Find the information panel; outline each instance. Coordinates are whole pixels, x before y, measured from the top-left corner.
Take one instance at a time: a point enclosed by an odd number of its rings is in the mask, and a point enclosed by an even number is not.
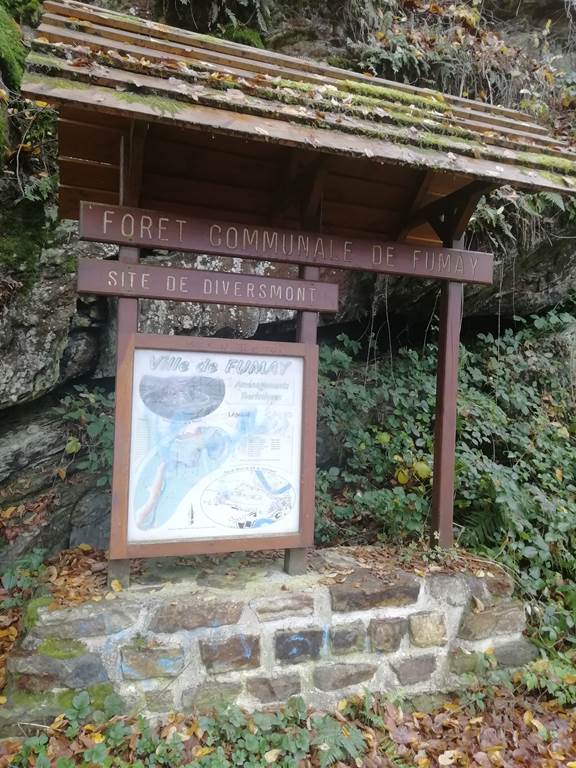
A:
[[[137,336],[133,352],[128,432],[125,524],[127,548],[155,546],[154,554],[169,554],[171,544],[190,545],[190,553],[214,550],[214,542],[244,542],[244,548],[254,549],[254,540],[287,537],[297,543],[303,536],[303,504],[313,513],[313,480],[306,491],[306,475],[314,471],[313,441],[315,424],[308,422],[304,430],[305,412],[316,407],[316,387],[309,391],[304,381],[316,375],[316,353],[306,345],[147,336]],[[202,550],[203,542],[210,542],[209,550]]]

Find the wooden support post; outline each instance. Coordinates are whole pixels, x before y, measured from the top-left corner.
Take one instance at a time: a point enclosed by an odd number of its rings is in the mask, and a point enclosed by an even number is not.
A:
[[[132,123],[130,137],[123,137],[121,146],[120,179],[120,205],[138,205],[141,187],[145,138],[148,125]],[[129,399],[132,382],[125,382],[123,387],[118,387],[119,373],[126,363],[126,356],[129,352],[129,339],[133,333],[137,333],[139,316],[138,299],[126,298],[119,298],[117,302],[116,376],[116,397],[115,408],[117,413],[129,407]],[[108,570],[108,584],[118,580],[125,589],[130,584],[130,560],[122,559],[112,559],[114,542],[120,539],[121,532],[111,529],[111,552]],[[117,496],[118,478],[130,471],[124,459],[124,452],[120,450],[118,444],[123,437],[115,430],[112,490],[112,505],[123,503]],[[121,246],[119,250],[118,261],[126,263],[138,263],[140,252],[138,248]]]
[[[316,344],[317,338],[318,313],[305,311],[298,313],[296,340],[301,343]],[[306,558],[306,548],[285,550],[284,565],[284,571],[290,575],[299,575],[305,573],[307,565]],[[300,268],[299,275],[302,278],[308,280],[318,280],[320,276],[320,268],[307,266]]]
[[[325,169],[322,164],[315,169],[315,174],[311,181],[307,199],[303,208],[301,219],[302,228],[316,228],[319,232],[321,228],[322,211],[321,206]],[[317,329],[319,317],[318,312],[303,311],[298,313],[296,339],[299,343],[317,344]],[[290,575],[298,575],[306,572],[306,549],[285,549],[284,570]],[[320,280],[320,268],[312,266],[300,266],[299,277],[306,280]]]
[[[438,355],[434,457],[433,491],[432,498],[432,527],[433,541],[443,547],[450,547],[453,543],[453,511],[458,378],[458,362],[463,300],[463,283],[447,282],[442,284],[440,311],[440,331]],[[451,247],[452,243],[445,242],[445,247]]]

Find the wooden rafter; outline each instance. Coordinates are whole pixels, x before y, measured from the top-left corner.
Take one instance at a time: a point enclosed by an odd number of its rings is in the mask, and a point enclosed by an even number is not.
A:
[[[474,181],[462,188],[444,197],[438,199],[416,210],[410,215],[409,220],[402,229],[403,237],[411,230],[424,223],[429,223],[440,238],[445,243],[454,239],[460,239],[481,197],[492,190],[496,185],[480,181]]]

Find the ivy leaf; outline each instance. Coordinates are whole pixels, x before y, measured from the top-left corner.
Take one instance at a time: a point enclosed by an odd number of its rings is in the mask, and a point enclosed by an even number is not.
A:
[[[69,455],[73,455],[77,453],[82,447],[80,442],[77,437],[72,436],[68,440],[65,447],[65,453]]]

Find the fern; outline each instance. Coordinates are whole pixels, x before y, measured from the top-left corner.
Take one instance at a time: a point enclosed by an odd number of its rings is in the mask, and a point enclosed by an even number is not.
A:
[[[387,736],[384,736],[377,747],[380,754],[385,756],[393,767],[394,768],[413,768],[413,764],[406,763],[402,758],[398,756],[395,743]]]
[[[555,208],[565,213],[566,209],[564,200],[561,194],[554,192],[544,192],[540,195],[547,204],[553,209]]]

